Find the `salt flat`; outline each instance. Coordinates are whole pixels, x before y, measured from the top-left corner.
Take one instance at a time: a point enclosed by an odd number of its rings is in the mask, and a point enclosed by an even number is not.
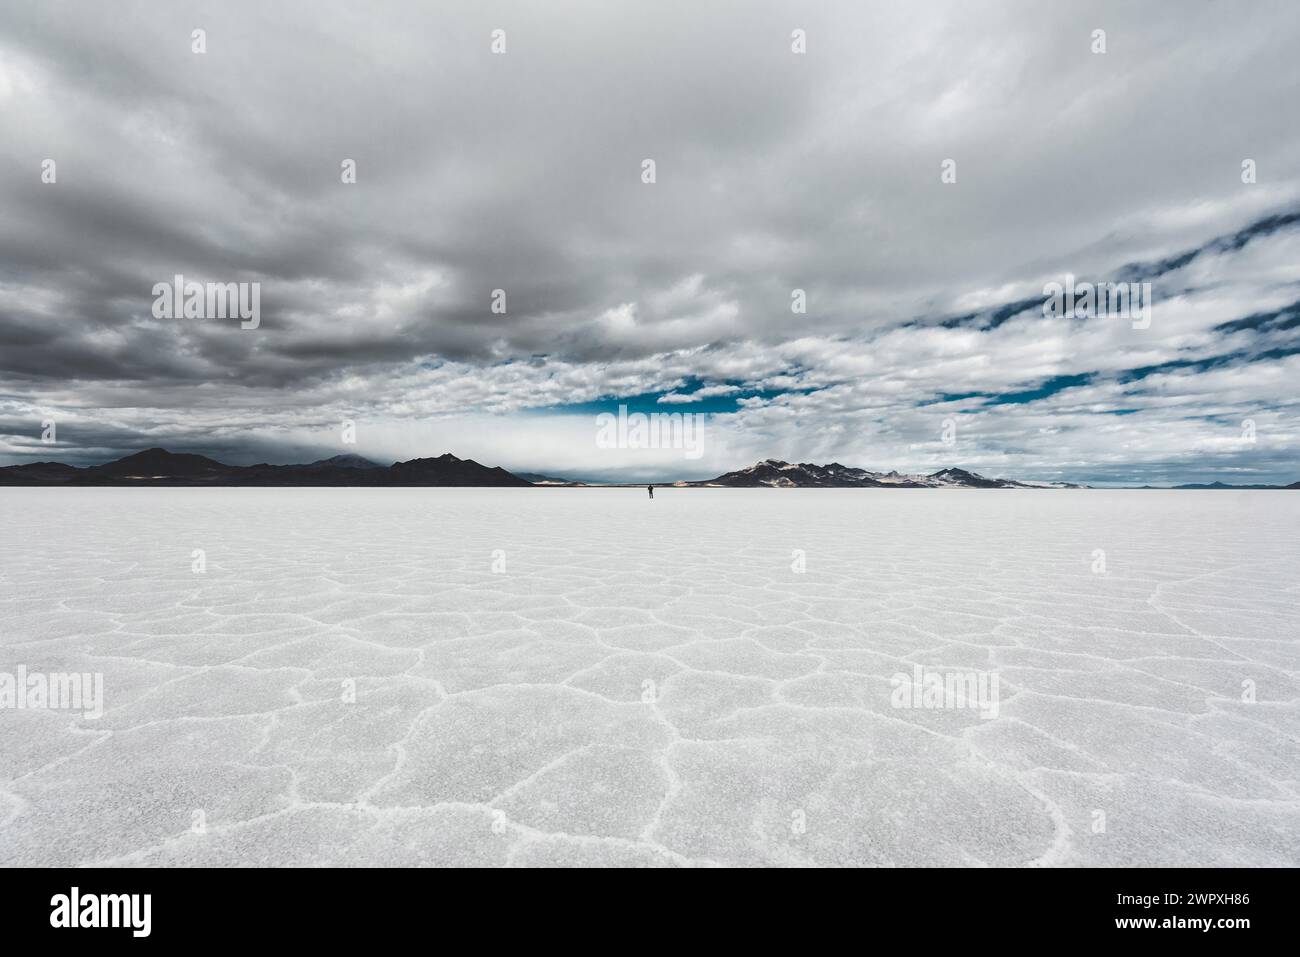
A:
[[[1300,496],[1286,492],[737,490],[611,489],[0,489],[0,672],[101,672],[105,709],[97,721],[71,711],[0,709],[0,865],[204,865],[1297,865],[1300,857]],[[891,676],[926,670],[998,676],[997,717],[965,707],[895,708]]]

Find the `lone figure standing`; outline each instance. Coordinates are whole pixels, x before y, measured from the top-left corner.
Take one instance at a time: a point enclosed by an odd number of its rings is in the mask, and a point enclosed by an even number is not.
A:
[[[648,495],[651,500],[654,498],[654,493],[653,484],[647,486]]]

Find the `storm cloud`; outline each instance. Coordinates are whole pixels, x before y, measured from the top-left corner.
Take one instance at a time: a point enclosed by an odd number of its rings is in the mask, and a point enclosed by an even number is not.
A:
[[[1295,124],[1297,20],[1290,4],[816,3],[90,3],[61,4],[5,4],[0,16],[0,464],[53,459],[85,464],[154,444],[246,462],[337,452],[340,420],[357,422],[357,452],[385,461],[450,451],[503,467],[598,477],[700,478],[771,456],[913,471],[956,465],[1015,477],[1100,482],[1299,480],[1300,125]],[[709,414],[706,453],[698,460],[595,446],[594,411],[623,401]],[[1043,284],[1065,278],[1152,282],[1153,323],[1045,317]],[[260,282],[262,323],[154,318],[152,287],[178,274],[199,282]],[[41,443],[43,421],[58,423],[57,443]],[[807,313],[792,313],[793,291],[806,295]]]

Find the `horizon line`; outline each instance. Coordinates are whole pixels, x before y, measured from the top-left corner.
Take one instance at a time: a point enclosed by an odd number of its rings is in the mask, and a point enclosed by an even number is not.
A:
[[[819,468],[838,465],[876,475],[893,474],[903,477],[933,478],[946,472],[957,471],[979,478],[993,481],[1038,482],[1069,486],[1081,490],[1186,490],[1222,488],[1244,490],[1287,490],[1300,486],[1300,480],[1287,484],[1258,481],[1236,484],[1222,480],[1156,485],[1096,484],[1063,480],[1011,479],[1001,476],[989,476],[953,464],[930,472],[877,471],[835,462],[820,464],[811,462],[793,463],[783,459],[769,456],[754,463],[725,471],[710,479],[630,479],[606,480],[549,475],[546,469],[525,468],[516,470],[483,464],[472,458],[462,458],[449,450],[437,455],[418,456],[408,459],[395,459],[387,464],[356,452],[338,452],[312,461],[276,463],[263,461],[248,465],[231,465],[208,453],[190,451],[176,452],[163,446],[153,445],[93,464],[80,466],[52,459],[41,459],[1,466],[0,471],[44,465],[51,465],[80,471],[101,468],[140,455],[152,452],[173,456],[191,456],[206,459],[223,468],[235,470],[311,468],[341,458],[360,459],[370,463],[375,470],[387,471],[398,465],[450,458],[458,462],[469,463],[485,469],[499,471],[528,483],[528,487],[641,487],[649,485],[663,487],[730,487],[713,484],[718,478],[769,463],[792,467],[811,466]],[[525,475],[537,476],[541,481],[525,478]],[[752,487],[783,487],[758,484]],[[463,487],[494,487],[483,485]],[[282,486],[287,487],[316,487],[312,486]],[[217,485],[212,487],[238,487]],[[361,471],[371,470],[360,466]]]

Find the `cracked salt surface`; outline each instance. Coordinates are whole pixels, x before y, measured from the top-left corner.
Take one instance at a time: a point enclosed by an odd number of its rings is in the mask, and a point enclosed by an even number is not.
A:
[[[99,721],[66,711],[0,710],[0,865],[1297,865],[1300,856],[1300,496],[1279,492],[664,490],[651,502],[636,489],[8,489],[0,492],[0,672],[102,672],[106,707]],[[999,714],[891,707],[891,676],[914,668],[998,675]],[[191,550],[205,550],[207,573],[191,571]],[[806,573],[792,572],[792,550],[806,552]],[[1105,550],[1106,573],[1093,574],[1094,549]],[[505,552],[505,572],[493,573],[494,550]]]

